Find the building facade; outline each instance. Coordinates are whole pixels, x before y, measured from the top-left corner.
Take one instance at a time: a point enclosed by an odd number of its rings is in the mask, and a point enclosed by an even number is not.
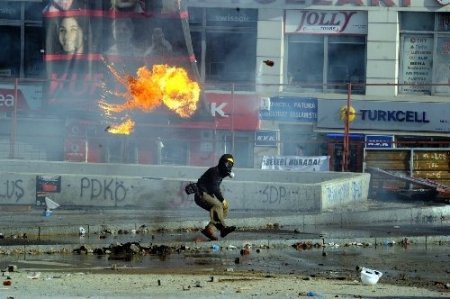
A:
[[[0,60],[1,90],[2,154],[6,157],[97,162],[154,163],[204,165],[214,163],[216,157],[225,151],[237,154],[239,167],[260,167],[263,155],[330,155],[332,170],[340,170],[344,124],[338,111],[349,104],[356,109],[356,119],[349,125],[351,144],[351,171],[362,170],[362,153],[373,135],[389,139],[388,146],[414,146],[448,147],[450,127],[450,86],[450,5],[440,0],[197,0],[175,1],[135,1],[140,8],[112,14],[109,1],[80,1],[76,9],[62,13],[48,11],[52,1],[1,1],[0,6],[0,35],[12,48],[4,48]],[[173,28],[165,37],[175,46],[181,44],[187,58],[184,65],[201,84],[204,95],[202,102],[208,118],[180,122],[173,118],[136,115],[138,125],[134,134],[129,136],[112,136],[104,130],[106,124],[94,108],[99,97],[96,91],[88,97],[79,95],[78,78],[71,80],[66,76],[67,62],[73,63],[73,55],[58,52],[57,47],[49,44],[50,19],[74,16],[82,18],[89,29],[85,31],[82,73],[90,75],[82,79],[96,88],[96,79],[103,78],[102,55],[109,55],[113,62],[126,64],[130,71],[149,63],[139,49],[148,54],[154,27]],[[132,38],[124,41],[130,45],[125,56],[114,53],[115,31],[110,30],[114,20],[132,18]],[[49,106],[49,92],[62,80],[68,80],[69,85],[59,90],[73,89],[74,100],[82,98],[84,102],[70,101],[63,111],[61,106]],[[101,43],[95,34],[109,36]],[[60,99],[69,99],[63,92]]]

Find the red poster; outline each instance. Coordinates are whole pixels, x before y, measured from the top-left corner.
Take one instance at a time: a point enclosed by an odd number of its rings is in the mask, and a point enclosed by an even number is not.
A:
[[[98,101],[107,91],[111,91],[109,100],[114,100],[112,95],[121,87],[107,65],[112,65],[122,74],[135,76],[138,68],[143,66],[150,67],[155,64],[164,64],[185,68],[194,80],[198,80],[198,72],[191,43],[186,9],[176,0],[153,1],[95,0],[75,0],[71,1],[50,1],[42,12],[45,26],[45,59],[49,83],[45,92],[49,108],[59,112],[75,110],[89,111],[98,110]]]

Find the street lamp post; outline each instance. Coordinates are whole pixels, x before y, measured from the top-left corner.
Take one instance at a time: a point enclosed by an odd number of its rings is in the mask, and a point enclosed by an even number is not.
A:
[[[350,154],[350,136],[349,132],[350,118],[351,111],[351,83],[347,83],[347,100],[345,112],[344,123],[344,133],[342,163],[342,171],[348,171],[349,160]]]

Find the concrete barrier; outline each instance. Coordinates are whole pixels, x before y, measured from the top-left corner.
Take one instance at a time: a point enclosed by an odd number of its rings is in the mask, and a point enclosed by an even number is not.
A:
[[[131,206],[155,209],[187,208],[195,206],[192,195],[188,196],[184,192],[184,187],[188,182],[195,181],[208,167],[201,167],[154,165],[106,164],[35,161],[5,160],[0,162],[2,166],[0,174],[0,204],[36,205],[36,191],[42,190],[38,183],[47,178],[58,180],[57,192],[45,192],[39,195],[46,195],[61,205],[80,206],[121,207]],[[323,210],[367,200],[370,177],[368,173],[301,172],[247,169],[235,169],[236,177],[232,179],[225,179],[222,185],[225,197],[233,199],[233,209],[264,210],[281,210],[319,212]]]

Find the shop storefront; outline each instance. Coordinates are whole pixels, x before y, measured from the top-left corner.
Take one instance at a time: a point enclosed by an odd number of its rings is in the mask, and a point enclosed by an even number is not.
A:
[[[447,134],[450,132],[449,105],[445,103],[430,103],[408,102],[355,100],[350,105],[356,110],[356,118],[349,124],[350,142],[350,171],[357,171],[362,169],[363,149],[368,147],[373,148],[428,147],[449,147],[450,139]],[[335,161],[339,161],[340,155],[342,155],[342,144],[344,124],[339,111],[348,104],[346,100],[340,100],[318,99],[318,114],[317,131],[328,136],[330,144],[334,143],[331,152],[335,157]]]

